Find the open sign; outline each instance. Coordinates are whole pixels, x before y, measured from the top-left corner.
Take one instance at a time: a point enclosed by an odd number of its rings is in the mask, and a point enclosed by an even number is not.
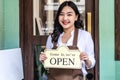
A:
[[[45,51],[47,58],[44,63],[44,67],[47,68],[61,68],[76,69],[81,69],[81,61],[79,55],[80,57],[80,51],[78,50],[71,50],[67,47],[65,46],[61,46],[56,49],[51,49],[53,50],[46,49]]]

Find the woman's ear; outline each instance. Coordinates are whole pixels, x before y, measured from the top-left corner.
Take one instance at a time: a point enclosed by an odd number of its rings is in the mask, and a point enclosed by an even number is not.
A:
[[[76,20],[75,18],[76,22],[78,18],[78,15],[76,15]]]

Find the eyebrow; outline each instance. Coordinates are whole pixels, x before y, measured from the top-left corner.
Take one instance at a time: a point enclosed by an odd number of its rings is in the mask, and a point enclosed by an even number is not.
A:
[[[72,12],[66,12],[69,13],[74,13]],[[65,12],[60,12],[63,13]]]

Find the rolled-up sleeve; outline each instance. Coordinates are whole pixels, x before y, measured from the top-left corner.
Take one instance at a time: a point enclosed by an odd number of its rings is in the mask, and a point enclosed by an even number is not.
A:
[[[95,66],[96,60],[95,62],[94,50],[94,46],[93,41],[91,35],[92,34],[89,34],[85,37],[87,38],[86,41],[86,46],[85,50],[87,54],[88,52],[89,58],[89,59],[92,63],[91,67],[88,67],[86,64],[87,69],[93,68]]]

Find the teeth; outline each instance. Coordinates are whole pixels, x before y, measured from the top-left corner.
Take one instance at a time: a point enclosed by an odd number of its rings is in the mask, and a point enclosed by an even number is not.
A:
[[[64,23],[62,24],[66,24],[68,23]]]
[[[63,24],[68,24],[70,22],[63,22]]]

